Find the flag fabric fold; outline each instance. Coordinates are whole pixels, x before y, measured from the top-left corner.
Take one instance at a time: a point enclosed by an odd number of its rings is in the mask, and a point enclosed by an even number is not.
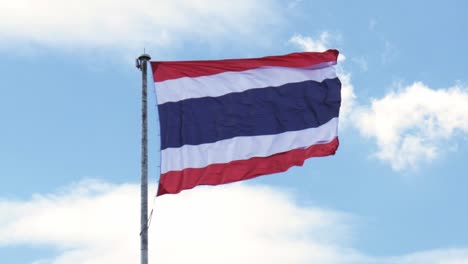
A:
[[[333,155],[338,147],[338,136],[337,132],[339,112],[341,101],[341,84],[336,75],[334,67],[338,54],[338,50],[329,50],[325,52],[306,52],[260,58],[201,61],[183,61],[151,62],[157,98],[161,135],[161,172],[158,194],[176,193],[200,185],[216,185],[248,179],[262,175],[285,171],[293,166],[299,166],[310,157]]]

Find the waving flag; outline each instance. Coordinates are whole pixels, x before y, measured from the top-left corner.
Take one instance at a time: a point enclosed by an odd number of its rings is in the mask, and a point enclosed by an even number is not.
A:
[[[155,84],[160,121],[161,139],[161,173],[158,194],[176,193],[200,185],[216,185],[248,179],[262,175],[285,171],[291,167],[302,165],[306,158],[333,155],[338,147],[337,125],[341,100],[341,84],[336,75],[334,67],[338,54],[338,50],[329,50],[323,53],[307,52],[259,58],[204,61],[183,61],[151,62]]]

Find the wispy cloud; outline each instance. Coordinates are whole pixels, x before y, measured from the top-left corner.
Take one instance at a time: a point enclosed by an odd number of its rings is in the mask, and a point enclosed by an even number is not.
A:
[[[328,49],[335,48],[330,46],[331,35],[328,31],[323,31],[317,38],[308,36],[304,36],[300,34],[296,34],[291,37],[289,41],[291,43],[297,46],[303,50],[306,51],[317,51],[319,52],[324,51]],[[344,54],[340,53],[338,59],[340,61],[344,61],[346,58]]]
[[[394,44],[387,40],[385,40],[384,43],[384,49],[381,56],[381,60],[383,64],[387,64],[389,63],[396,57],[397,53],[397,49]]]

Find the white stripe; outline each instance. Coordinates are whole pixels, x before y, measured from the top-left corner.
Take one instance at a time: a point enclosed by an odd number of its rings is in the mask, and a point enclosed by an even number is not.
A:
[[[162,104],[168,102],[175,102],[186,99],[192,98],[211,97],[215,97],[235,92],[241,92],[249,89],[256,88],[274,87],[289,83],[300,82],[310,80],[321,82],[326,79],[336,78],[336,73],[333,66],[318,69],[306,68],[266,67],[238,72],[225,72],[213,75],[190,78],[191,77],[184,77],[155,83],[158,104]]]
[[[337,135],[338,118],[333,118],[328,122],[319,127],[296,131],[285,132],[280,134],[243,137],[239,137],[223,140],[217,142],[198,145],[187,145],[177,148],[170,148],[162,150],[161,157],[161,173],[165,173],[169,171],[178,171],[187,168],[202,168],[210,164],[225,163],[236,160],[242,160],[254,157],[267,157],[279,153],[299,148],[305,148],[315,144],[321,144],[331,142]]]

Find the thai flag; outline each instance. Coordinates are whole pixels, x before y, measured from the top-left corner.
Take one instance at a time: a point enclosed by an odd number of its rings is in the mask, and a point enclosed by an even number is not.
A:
[[[337,127],[341,98],[341,85],[333,66],[337,63],[338,50],[329,50],[323,53],[313,52],[294,53],[286,55],[258,58],[202,61],[181,61],[151,62],[155,84],[160,122],[161,138],[161,173],[158,194],[176,193],[200,185],[216,185],[248,179],[262,175],[285,171],[291,167],[302,165],[306,158],[333,155],[338,147]]]

